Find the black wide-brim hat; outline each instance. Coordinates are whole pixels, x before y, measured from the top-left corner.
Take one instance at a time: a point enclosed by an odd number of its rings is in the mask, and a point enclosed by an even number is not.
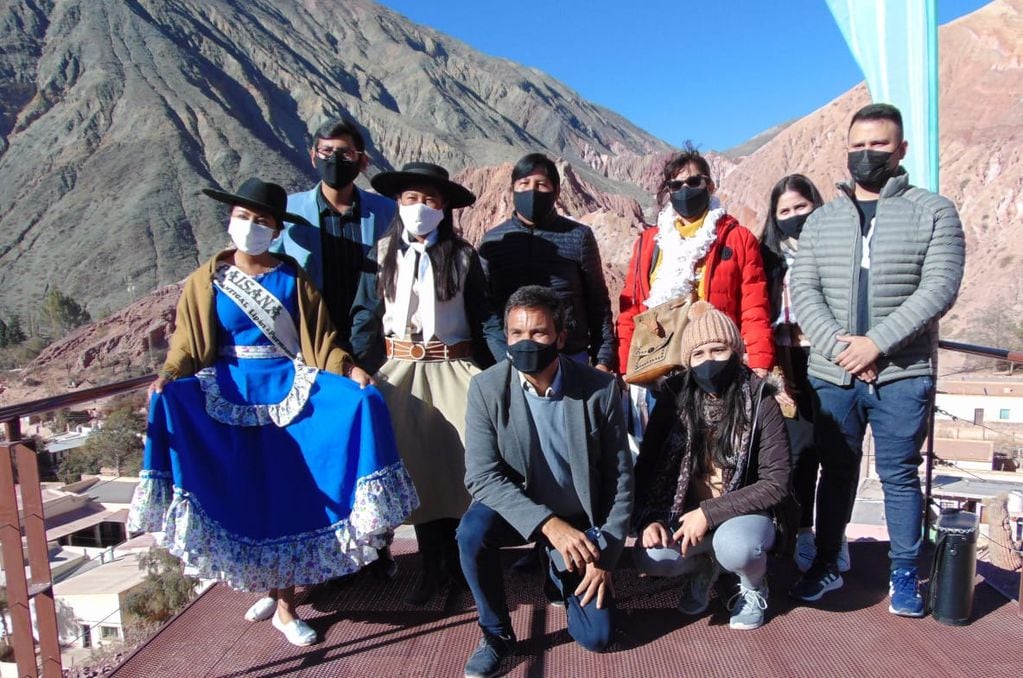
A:
[[[304,224],[308,223],[306,219],[298,215],[287,212],[287,191],[279,185],[261,180],[257,178],[250,178],[243,183],[235,193],[230,193],[210,188],[201,189],[204,194],[220,202],[232,205],[237,205],[271,214],[281,226],[284,222]]]
[[[383,172],[376,175],[371,179],[371,185],[380,194],[396,199],[401,192],[413,186],[426,184],[437,187],[442,191],[449,209],[456,209],[472,205],[477,197],[465,187],[449,179],[449,172],[442,167],[434,164],[421,162],[412,162],[404,165],[400,171]]]

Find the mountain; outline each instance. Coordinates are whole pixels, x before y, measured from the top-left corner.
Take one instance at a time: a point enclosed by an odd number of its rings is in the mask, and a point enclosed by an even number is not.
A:
[[[790,120],[774,126],[758,134],[744,142],[721,153],[725,157],[736,159],[750,155],[777,136],[796,120]]]
[[[316,181],[308,159],[307,130],[341,113],[352,117],[368,131],[373,172],[428,158],[453,170],[512,162],[527,151],[543,151],[567,161],[600,190],[647,199],[609,159],[624,153],[637,157],[669,150],[667,145],[612,112],[587,102],[565,85],[536,70],[479,53],[463,43],[416,24],[369,0],[62,0],[23,0],[0,8],[0,315],[31,313],[46,289],[56,287],[83,303],[94,317],[115,312],[139,294],[179,280],[225,242],[223,208],[198,193],[205,186],[235,187],[254,174],[297,190]]]
[[[199,20],[181,13],[197,3],[135,3],[89,2],[113,29],[82,42],[64,14],[86,3],[67,0],[57,10],[25,1],[0,18],[0,239],[0,305],[23,297],[20,309],[36,301],[44,284],[110,284],[78,297],[106,299],[112,310],[125,304],[124,280],[136,280],[139,293],[161,281],[179,281],[196,260],[223,241],[223,215],[205,199],[191,200],[198,188],[258,171],[296,187],[312,181],[304,156],[304,130],[336,107],[347,107],[374,134],[374,170],[398,164],[427,148],[443,154],[459,179],[480,196],[477,204],[461,213],[459,224],[472,242],[510,214],[510,163],[530,145],[517,146],[516,125],[559,160],[564,186],[560,209],[595,228],[612,294],[616,299],[637,231],[652,218],[651,201],[668,148],[606,111],[580,102],[571,91],[535,71],[481,55],[366,1],[349,3],[351,17],[342,17],[333,3],[312,2],[277,10],[257,1],[241,9],[213,2]],[[959,206],[967,238],[967,274],[957,303],[942,323],[943,336],[1008,346],[991,328],[1016,323],[1023,312],[1023,240],[1018,237],[1023,195],[1023,0],[998,0],[940,29],[941,191]],[[761,228],[771,185],[788,172],[808,173],[829,199],[845,174],[845,139],[850,115],[870,99],[861,84],[817,110],[777,131],[745,157],[708,154],[724,205],[755,231]],[[0,396],[9,402],[52,391],[75,370],[107,372],[104,381],[146,364],[151,343],[158,351],[169,330],[177,287],[166,287],[53,345],[23,372],[24,380],[51,386]],[[437,94],[460,80],[440,75],[488,72],[492,78],[528,77],[533,104],[547,101],[546,126],[516,116],[516,106],[502,107],[511,90],[494,97]],[[367,74],[382,57],[391,73],[398,70],[390,55],[407,57],[429,76],[429,87],[406,89]],[[135,70],[94,54],[106,46],[136,41],[123,29],[143,26],[152,59],[132,57]],[[343,35],[335,50],[347,60],[331,72],[350,89],[323,87],[320,79],[299,78],[305,68],[327,69],[315,48]],[[124,87],[139,87],[140,76],[168,102],[158,107],[145,97],[99,107]],[[161,173],[181,179],[136,204],[119,196],[141,196],[134,185]],[[167,66],[158,80],[151,62],[192,64],[220,55],[204,73],[189,66],[176,86]],[[294,18],[322,12],[336,20],[328,34]],[[34,201],[57,208],[60,220],[41,210],[40,216],[12,219],[11,209],[30,214]],[[172,274],[174,233],[179,233],[186,270]],[[285,26],[304,37],[279,41],[260,26]],[[195,29],[183,51],[170,25]],[[117,87],[102,77],[119,65],[124,69]],[[114,267],[113,259],[131,261],[135,278]],[[96,219],[133,210],[134,220]],[[96,182],[98,172],[120,177],[120,183]],[[62,40],[81,55],[64,61]],[[202,91],[186,108],[182,96],[197,89]],[[124,354],[119,363],[98,357],[106,352]],[[92,250],[115,239],[119,249]],[[506,112],[460,119],[483,110]],[[96,63],[88,77],[78,63]],[[298,85],[315,83],[315,97]],[[90,15],[88,25],[102,27],[102,20]],[[90,101],[83,92],[106,92]],[[150,20],[135,19],[143,6]],[[473,92],[489,91],[478,81]]]
[[[957,303],[942,322],[942,334],[976,343],[1016,341],[1008,335],[994,336],[985,320],[1002,317],[1016,323],[1023,313],[1023,240],[1019,236],[1023,210],[1023,27],[1023,0],[996,0],[978,10],[940,28],[940,191],[958,206],[966,234],[967,258],[965,277]],[[802,171],[813,179],[827,200],[835,195],[834,183],[847,178],[845,138],[851,113],[870,101],[866,88],[861,84],[784,129],[766,144],[721,173],[722,197],[729,210],[757,232],[761,229],[771,187],[783,174]],[[923,140],[907,139],[911,145]]]

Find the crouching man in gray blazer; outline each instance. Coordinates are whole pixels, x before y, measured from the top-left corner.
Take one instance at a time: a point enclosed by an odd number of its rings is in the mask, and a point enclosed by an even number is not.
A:
[[[563,306],[552,289],[528,285],[513,293],[506,305],[504,319],[509,358],[471,379],[466,422],[466,485],[473,499],[457,530],[462,568],[479,610],[483,638],[465,666],[466,677],[497,675],[502,661],[516,646],[506,599],[498,549],[538,540],[547,547],[549,583],[567,609],[569,634],[588,651],[603,651],[613,638],[614,595],[611,575],[624,545],[633,502],[633,468],[617,387],[612,376],[558,355],[566,339]]]

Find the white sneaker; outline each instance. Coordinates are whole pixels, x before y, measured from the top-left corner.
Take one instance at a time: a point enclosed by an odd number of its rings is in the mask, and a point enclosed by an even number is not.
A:
[[[309,646],[317,641],[317,633],[303,621],[297,618],[286,624],[280,621],[275,613],[272,618],[272,625],[283,634],[290,644],[298,646]]]
[[[815,536],[812,531],[798,532],[794,554],[794,559],[798,569],[802,572],[806,572],[810,568],[816,555]]]
[[[843,537],[837,561],[837,566],[840,573],[848,572],[851,568],[851,562],[848,541],[844,534]]]
[[[277,606],[277,599],[268,596],[264,596],[256,601],[247,611],[244,616],[247,621],[254,622],[264,621],[271,618],[275,613]]]

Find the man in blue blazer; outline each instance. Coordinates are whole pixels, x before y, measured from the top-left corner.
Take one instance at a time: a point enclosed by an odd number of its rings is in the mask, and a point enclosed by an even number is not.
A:
[[[309,156],[321,179],[312,189],[288,196],[288,211],[304,218],[308,223],[289,224],[274,249],[292,256],[311,276],[321,291],[343,347],[350,350],[351,307],[357,291],[360,276],[369,264],[368,253],[387,230],[395,213],[394,200],[358,188],[353,182],[369,165],[364,135],[350,120],[333,120],[322,125],[313,136]]]
[[[549,582],[567,609],[569,634],[591,652],[604,650],[613,638],[614,594],[610,577],[626,540],[633,500],[633,468],[618,389],[612,376],[558,355],[566,340],[565,311],[557,295],[549,288],[526,285],[510,296],[504,313],[509,358],[471,379],[466,422],[466,485],[473,499],[457,530],[461,564],[478,609],[483,638],[465,666],[465,676],[490,676],[499,674],[501,661],[514,650],[515,641],[506,600],[499,555],[500,548],[538,540],[546,547]]]

